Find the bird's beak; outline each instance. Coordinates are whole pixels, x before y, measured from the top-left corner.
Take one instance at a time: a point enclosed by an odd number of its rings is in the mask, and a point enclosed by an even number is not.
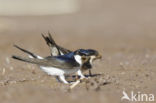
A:
[[[102,59],[102,56],[99,54],[100,55],[96,56],[96,59]]]

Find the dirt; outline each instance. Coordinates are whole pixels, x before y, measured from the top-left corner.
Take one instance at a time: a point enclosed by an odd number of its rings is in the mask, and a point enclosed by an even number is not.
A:
[[[72,14],[48,16],[13,16],[15,17],[1,16],[0,19],[1,23],[0,28],[0,100],[1,103],[56,103],[60,102],[69,103],[127,103],[127,100],[121,101],[122,93],[124,91],[130,95],[131,91],[149,94],[154,94],[156,97],[156,26],[155,11],[156,7],[151,5],[155,5],[156,1],[151,1],[147,3],[141,3],[132,1],[130,2],[121,2],[115,3],[107,1],[106,3],[99,0],[96,4],[93,0],[89,5],[87,1],[83,2],[82,9],[78,13]],[[95,61],[92,71],[94,76],[76,86],[73,90],[69,91],[69,85],[58,83],[55,78],[44,73],[35,65],[25,63],[11,59],[11,55],[14,54],[25,56],[27,56],[12,46],[16,44],[37,54],[44,57],[50,55],[50,52],[40,34],[42,33],[46,34],[49,30],[58,44],[69,49],[74,50],[81,48],[90,48],[98,50],[103,59]],[[93,5],[98,8],[92,8]],[[132,5],[134,9],[130,9]],[[109,6],[114,5],[112,8]],[[148,1],[144,0],[142,1],[146,2]],[[102,4],[105,4],[104,8]]]

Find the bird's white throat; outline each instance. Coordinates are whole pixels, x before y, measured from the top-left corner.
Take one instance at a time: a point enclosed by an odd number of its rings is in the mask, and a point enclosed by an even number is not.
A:
[[[74,57],[77,63],[80,63],[78,64],[82,65],[82,59],[80,55],[75,55]]]
[[[93,65],[93,61],[96,57],[95,56],[91,56],[90,60],[90,64]]]

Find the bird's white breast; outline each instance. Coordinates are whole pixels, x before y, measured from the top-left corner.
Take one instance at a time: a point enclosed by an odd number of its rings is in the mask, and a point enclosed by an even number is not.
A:
[[[70,69],[66,70],[68,69],[63,69],[52,67],[46,67],[40,66],[41,70],[42,70],[50,75],[55,75],[55,76],[67,74],[72,74],[78,71],[80,69],[78,68]]]

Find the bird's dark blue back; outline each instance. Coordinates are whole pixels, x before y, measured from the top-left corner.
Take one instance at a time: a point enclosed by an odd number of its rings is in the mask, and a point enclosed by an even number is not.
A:
[[[62,62],[60,61],[65,62],[70,62],[71,63],[76,62],[74,58],[74,52],[72,52],[64,55],[54,56],[49,56],[45,58],[49,59],[53,59],[51,58],[55,59],[54,58],[59,61]]]

